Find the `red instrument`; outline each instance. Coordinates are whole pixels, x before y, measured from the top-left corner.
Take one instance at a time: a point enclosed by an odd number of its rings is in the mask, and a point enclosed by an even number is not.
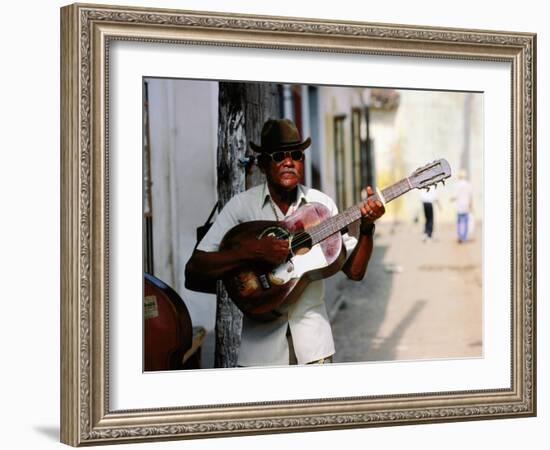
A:
[[[183,300],[172,288],[150,274],[144,273],[144,371],[175,370],[184,369],[183,360],[184,354],[191,348],[193,339],[191,318]]]
[[[270,236],[289,241],[289,256],[286,262],[277,267],[263,267],[257,264],[243,266],[223,277],[224,284],[231,299],[248,316],[257,320],[266,321],[277,319],[294,303],[299,299],[309,282],[329,276],[341,269],[345,259],[340,231],[361,218],[360,203],[333,217],[324,205],[317,203],[307,203],[281,222],[269,221],[253,221],[240,224],[231,229],[223,238],[220,249],[229,249],[239,245],[241,239],[252,234],[260,238]],[[376,197],[386,203],[415,188],[429,188],[451,176],[450,166],[446,160],[440,159],[418,169],[409,176],[385,189],[377,192]]]

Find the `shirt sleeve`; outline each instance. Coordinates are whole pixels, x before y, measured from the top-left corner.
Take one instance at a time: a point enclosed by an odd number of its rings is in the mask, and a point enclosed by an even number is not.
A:
[[[237,195],[227,203],[219,214],[207,233],[200,242],[197,247],[197,250],[209,252],[218,251],[221,242],[226,233],[233,227],[242,222],[239,218],[239,208],[240,202]]]
[[[343,236],[343,242],[346,249],[346,258],[350,258],[349,257],[354,249],[358,241],[355,237],[351,236],[347,233],[346,232]]]

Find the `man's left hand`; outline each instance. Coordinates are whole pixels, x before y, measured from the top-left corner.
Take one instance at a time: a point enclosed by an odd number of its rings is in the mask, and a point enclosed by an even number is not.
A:
[[[362,217],[361,220],[361,225],[366,225],[372,223],[379,218],[385,213],[385,208],[381,201],[377,199],[373,199],[374,192],[371,186],[368,186],[366,190],[367,192],[367,198],[360,207]]]

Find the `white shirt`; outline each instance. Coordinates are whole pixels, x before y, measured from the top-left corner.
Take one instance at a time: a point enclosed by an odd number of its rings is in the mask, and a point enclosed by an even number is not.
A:
[[[436,193],[435,188],[432,187],[428,192],[424,189],[420,190],[420,198],[423,203],[433,203],[436,199]]]
[[[324,300],[324,281],[320,280],[309,284],[298,302],[291,306],[288,313],[288,321],[258,322],[244,316],[238,362],[242,366],[273,365],[287,365],[289,361],[289,350],[286,335],[287,327],[290,328],[298,364],[304,364],[330,356],[335,351],[331,328]],[[271,205],[269,190],[266,182],[233,197],[222,210],[207,234],[196,248],[204,252],[218,251],[220,242],[228,231],[239,223],[256,220],[277,220]],[[285,216],[273,201],[279,218],[290,216],[304,203],[313,202],[321,203],[328,208],[333,216],[339,212],[332,199],[318,190],[299,185],[297,199],[289,208]],[[348,256],[358,241],[346,233],[342,237]]]
[[[472,189],[471,185],[467,180],[463,179],[459,179],[455,186],[455,192],[457,213],[462,214],[467,214],[470,210],[470,206],[472,198]]]

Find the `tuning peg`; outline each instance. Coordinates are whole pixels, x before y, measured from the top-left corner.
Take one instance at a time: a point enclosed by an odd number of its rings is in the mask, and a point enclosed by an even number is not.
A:
[[[442,180],[442,185],[445,185],[445,180]]]
[[[430,188],[431,187],[426,187],[426,192],[429,192]]]

